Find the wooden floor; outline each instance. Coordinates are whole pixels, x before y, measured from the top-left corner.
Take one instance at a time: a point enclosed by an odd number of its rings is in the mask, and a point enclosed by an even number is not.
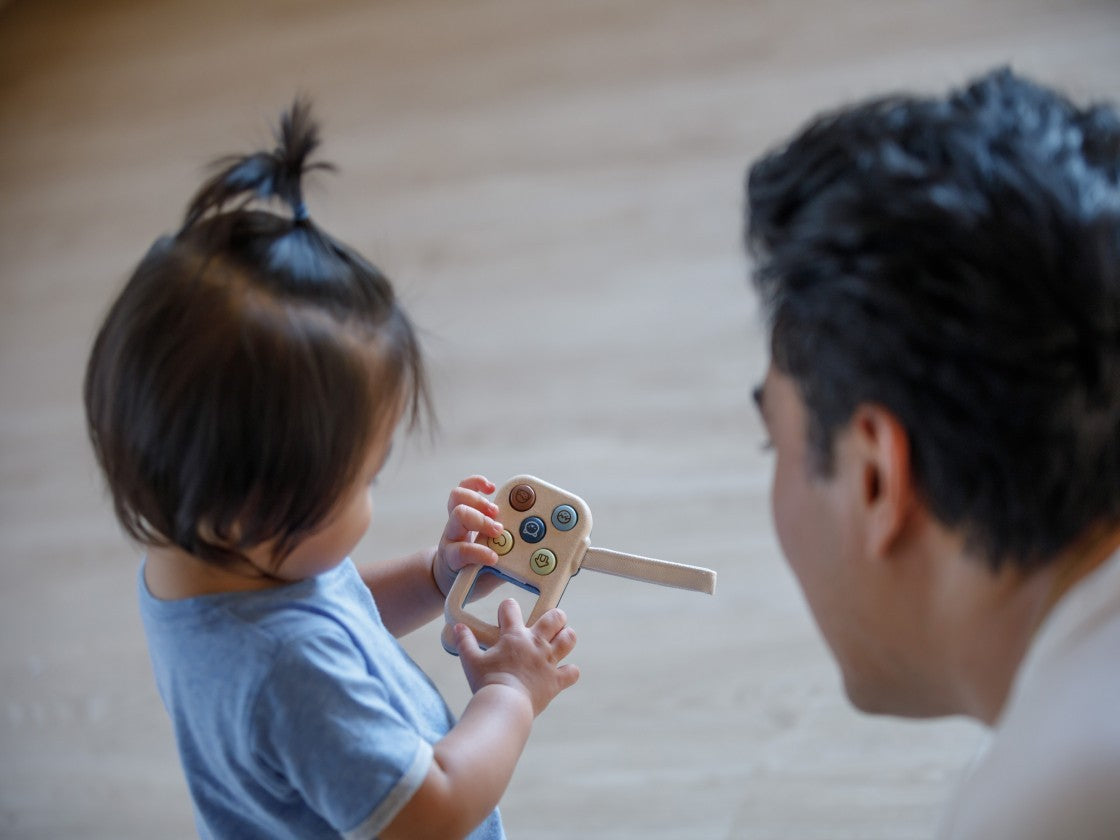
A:
[[[153,687],[134,600],[138,553],[119,536],[85,441],[78,391],[89,341],[111,295],[154,237],[172,228],[210,158],[267,142],[270,123],[298,91],[314,96],[337,175],[319,177],[308,201],[316,219],[371,257],[394,279],[424,332],[438,395],[441,435],[400,446],[380,486],[374,530],[358,550],[363,559],[414,549],[437,537],[446,490],[463,475],[532,472],[582,495],[595,511],[594,544],[712,567],[721,575],[715,598],[659,589],[584,572],[564,600],[581,640],[574,656],[584,678],[542,717],[502,807],[510,836],[521,840],[771,838],[925,839],[983,734],[969,722],[914,723],[863,717],[846,707],[834,668],[774,543],[766,501],[770,466],[748,394],[764,368],[764,349],[740,240],[743,171],[747,162],[823,106],[901,87],[938,91],[1004,62],[1088,97],[1120,99],[1120,5],[1112,0],[945,0],[938,2],[790,0],[501,0],[24,2],[0,6],[0,761],[0,838],[173,838],[193,836],[192,819],[168,724]],[[431,626],[405,641],[458,710],[468,697],[460,671]]]

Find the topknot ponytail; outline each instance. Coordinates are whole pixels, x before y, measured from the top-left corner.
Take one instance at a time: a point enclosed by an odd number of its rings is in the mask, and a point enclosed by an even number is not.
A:
[[[305,173],[316,169],[333,170],[333,166],[324,162],[308,163],[309,156],[320,144],[319,125],[312,119],[310,101],[298,97],[281,117],[279,129],[275,134],[277,145],[273,151],[261,151],[248,155],[228,156],[217,161],[214,166],[219,169],[196,193],[189,204],[183,226],[184,231],[209,212],[221,212],[226,205],[241,197],[238,210],[255,199],[263,200],[279,199],[290,207],[294,224],[306,223],[308,216],[303,198],[302,178]]]

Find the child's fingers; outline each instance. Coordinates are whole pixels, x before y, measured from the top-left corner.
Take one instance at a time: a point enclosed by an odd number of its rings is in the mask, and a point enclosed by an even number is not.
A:
[[[482,650],[474,634],[468,626],[460,623],[455,626],[454,631],[455,641],[461,660],[465,663],[474,663],[482,654]]]
[[[476,491],[487,495],[491,494],[496,490],[496,486],[485,477],[480,475],[473,475],[460,482],[459,487],[462,488]]]
[[[457,572],[464,567],[470,565],[491,566],[497,564],[498,556],[492,549],[482,543],[462,542],[452,542],[442,549],[443,560],[452,572]]]
[[[547,611],[534,623],[532,630],[538,637],[548,642],[552,642],[555,636],[564,629],[567,623],[567,617],[563,610],[557,607]]]
[[[507,598],[499,604],[497,613],[498,625],[500,632],[508,631],[519,627],[524,627],[524,621],[522,612],[520,606],[516,600],[512,598]]]
[[[580,672],[578,666],[569,663],[561,666],[555,670],[560,682],[560,691],[569,688],[577,682],[580,676]]]
[[[570,627],[565,627],[553,637],[552,642],[554,653],[556,657],[556,661],[560,661],[567,657],[575,647],[577,642],[577,637],[575,631]]]
[[[451,491],[448,502],[448,519],[443,536],[444,543],[452,543],[469,538],[473,539],[473,534],[481,534],[488,537],[496,537],[502,533],[503,527],[495,518],[499,512],[500,508],[482,493],[494,492],[494,485],[482,476],[472,476],[461,482],[460,486]]]
[[[502,524],[483,511],[465,504],[459,504],[451,510],[444,534],[444,539],[451,541],[461,540],[474,533],[481,534],[488,537],[495,537],[501,534],[504,529]]]
[[[476,476],[477,481],[465,480],[449,494],[448,507],[449,514],[458,505],[465,504],[490,513],[496,515],[499,507],[487,497],[495,490],[494,485],[480,476]]]

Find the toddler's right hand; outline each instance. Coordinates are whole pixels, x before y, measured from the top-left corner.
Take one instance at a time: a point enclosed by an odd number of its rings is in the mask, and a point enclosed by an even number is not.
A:
[[[576,645],[576,632],[567,626],[565,613],[559,608],[551,609],[530,627],[525,625],[520,607],[515,599],[503,600],[498,608],[499,640],[491,647],[483,651],[470,629],[461,623],[455,626],[455,636],[461,662],[472,693],[490,684],[503,684],[523,691],[531,702],[534,715],[538,715],[558,693],[575,684],[579,676],[578,667],[572,664],[560,664]]]
[[[497,554],[485,543],[485,538],[499,536],[503,530],[503,525],[494,518],[499,512],[499,507],[484,495],[495,492],[496,486],[483,476],[475,475],[463,480],[450,494],[447,507],[448,520],[438,545],[432,557],[432,575],[441,594],[446,597],[460,569],[469,564],[491,565],[498,559]],[[478,594],[485,594],[500,582],[496,579],[485,588],[480,589]]]

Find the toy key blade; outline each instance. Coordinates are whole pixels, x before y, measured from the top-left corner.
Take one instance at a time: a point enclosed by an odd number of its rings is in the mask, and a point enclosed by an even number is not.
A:
[[[589,547],[583,556],[580,568],[592,570],[629,579],[714,595],[716,583],[716,572],[709,569],[666,561],[594,547]]]

